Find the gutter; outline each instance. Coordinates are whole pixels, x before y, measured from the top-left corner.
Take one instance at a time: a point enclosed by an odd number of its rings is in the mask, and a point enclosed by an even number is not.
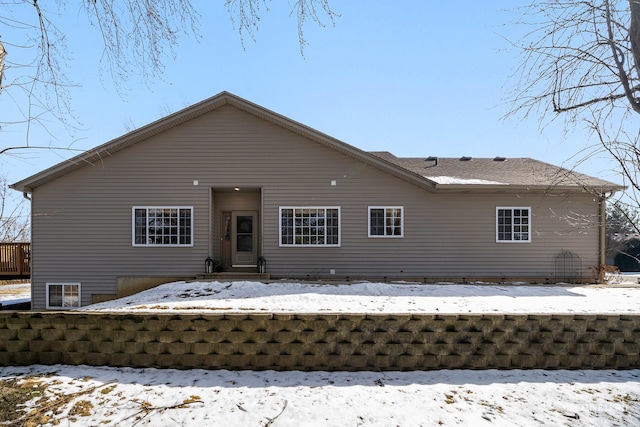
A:
[[[513,184],[506,183],[502,184],[479,184],[475,183],[461,184],[435,183],[435,190],[443,192],[449,191],[452,192],[467,192],[471,190],[475,192],[503,192],[528,191],[555,193],[559,192],[564,193],[568,192],[575,193],[586,193],[598,195],[600,197],[610,198],[616,192],[626,190],[626,187],[614,184],[613,183],[609,186],[597,186],[575,185],[565,184],[561,185]]]
[[[468,192],[472,191],[477,193],[484,192],[489,192],[493,193],[500,192],[520,192],[565,193],[569,192],[574,193],[592,192],[581,186],[563,185],[564,186],[552,185],[537,185],[515,184],[435,184],[435,190],[442,192]]]

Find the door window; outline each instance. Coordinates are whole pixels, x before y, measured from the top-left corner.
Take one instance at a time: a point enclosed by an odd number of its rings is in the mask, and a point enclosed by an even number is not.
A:
[[[238,215],[236,222],[236,250],[239,252],[253,252],[253,216],[249,215]]]

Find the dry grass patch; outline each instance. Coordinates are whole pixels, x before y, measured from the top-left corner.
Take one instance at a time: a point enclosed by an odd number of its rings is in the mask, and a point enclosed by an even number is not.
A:
[[[45,387],[30,377],[25,379],[12,379],[0,381],[0,420],[3,425],[12,425],[11,423],[20,418],[24,411],[22,408],[25,403],[33,399],[40,398],[43,396]]]

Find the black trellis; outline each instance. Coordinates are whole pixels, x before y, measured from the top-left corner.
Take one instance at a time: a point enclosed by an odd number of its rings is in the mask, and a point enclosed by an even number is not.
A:
[[[555,273],[556,283],[560,282],[569,283],[581,283],[582,279],[582,260],[580,256],[573,252],[569,251],[563,251],[555,258]]]

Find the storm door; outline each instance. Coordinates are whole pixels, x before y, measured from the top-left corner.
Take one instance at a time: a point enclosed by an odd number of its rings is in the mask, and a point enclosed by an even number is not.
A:
[[[232,216],[232,267],[253,267],[257,266],[257,211],[233,211]]]
[[[230,211],[224,211],[221,213],[220,230],[221,239],[221,244],[220,248],[221,258],[223,265],[228,267],[232,265],[232,252],[231,248],[232,234],[232,215]]]

